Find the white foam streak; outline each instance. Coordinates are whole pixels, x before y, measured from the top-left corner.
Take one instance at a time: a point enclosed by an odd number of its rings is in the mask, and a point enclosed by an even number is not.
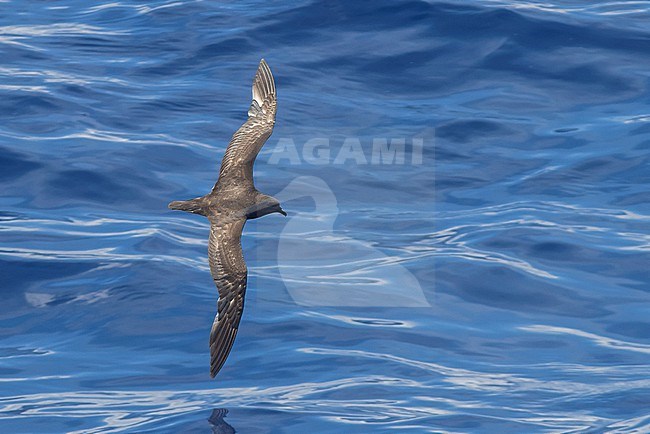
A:
[[[559,327],[543,325],[532,325],[519,327],[522,330],[536,333],[555,334],[563,334],[581,337],[590,340],[599,346],[621,350],[631,351],[650,354],[650,345],[641,344],[628,342],[591,333],[580,330],[563,327]]]
[[[76,23],[55,23],[57,24],[39,25],[28,25],[0,26],[0,35],[9,35],[13,37],[45,37],[50,36],[73,35],[124,35],[129,33],[124,30],[117,31],[115,30],[107,30],[100,27]]]
[[[366,376],[321,382],[311,382],[266,388],[240,388],[187,390],[182,392],[160,391],[126,391],[47,393],[18,396],[0,400],[0,415],[7,419],[15,418],[63,416],[70,418],[102,417],[104,425],[70,432],[75,433],[118,433],[144,427],[149,423],[156,422],[163,416],[169,417],[197,411],[211,407],[262,407],[266,409],[291,410],[322,415],[324,411],[331,416],[340,418],[351,423],[360,422],[362,414],[364,423],[371,421],[380,422],[388,414],[401,419],[408,419],[432,412],[424,408],[395,407],[396,401],[380,400],[348,400],[344,402],[327,399],[311,399],[312,395],[323,394],[351,388],[372,386],[387,387],[422,387],[418,382],[382,376]],[[440,410],[436,410],[434,414],[440,414]]]
[[[431,417],[459,414],[488,417],[497,407],[481,401],[437,398],[431,387],[416,381],[372,375],[317,382],[309,382],[264,388],[259,387],[187,390],[182,392],[164,391],[122,391],[43,393],[0,399],[0,414],[7,419],[60,416],[83,419],[91,415],[102,418],[103,425],[77,430],[72,433],[115,433],[147,428],[148,424],[158,422],[163,418],[168,418],[212,408],[262,408],[266,410],[287,411],[298,414],[313,414],[348,424],[382,425],[389,422],[393,428],[396,423],[418,425],[418,420]],[[533,413],[525,408],[510,409],[499,406],[498,411],[506,410],[514,414],[509,420],[561,429],[584,427],[614,422],[601,417],[560,412]],[[407,388],[416,393],[412,404],[408,404],[398,396],[392,399],[375,398],[336,400],[330,396],[354,392],[354,388],[366,388],[377,387],[389,391]],[[454,369],[446,369],[448,374],[459,373]],[[347,352],[356,358],[359,352]]]
[[[209,270],[207,263],[207,259],[192,259],[185,257],[166,255],[134,254],[119,253],[116,248],[104,248],[84,250],[53,250],[37,249],[17,248],[0,248],[0,256],[28,259],[48,260],[63,261],[67,260],[84,261],[110,261],[127,262],[132,263],[137,261],[160,262],[167,262],[180,264],[203,271]]]
[[[557,275],[549,270],[542,269],[540,264],[535,264],[503,252],[487,250],[483,244],[480,248],[473,245],[486,234],[496,237],[499,231],[524,230],[555,231],[558,235],[569,234],[573,237],[581,237],[588,240],[588,245],[608,250],[631,251],[647,251],[650,247],[650,236],[643,232],[643,225],[650,217],[625,210],[580,207],[575,205],[556,202],[513,202],[463,211],[440,212],[433,218],[432,224],[443,228],[433,233],[409,234],[413,238],[421,237],[405,250],[411,252],[410,259],[416,259],[423,256],[431,256],[461,258],[472,261],[493,262],[543,278],[556,279]],[[446,222],[456,223],[458,221],[470,222],[445,227]],[[629,231],[632,224],[638,226],[639,232]],[[617,225],[623,229],[616,231]],[[625,220],[618,223],[616,219]]]
[[[29,70],[10,67],[0,66],[0,75],[4,75],[13,78],[40,78],[46,83],[66,83],[80,85],[89,85],[101,82],[122,85],[128,85],[128,82],[115,77],[103,76],[88,76],[76,74],[69,71],[64,72],[42,68],[37,70]],[[16,135],[15,138],[24,139],[25,135]],[[3,40],[0,37],[0,42]]]
[[[197,147],[207,149],[214,150],[213,146],[203,143],[194,141],[177,139],[167,134],[142,134],[136,135],[114,131],[108,131],[89,128],[83,131],[74,133],[56,136],[32,136],[12,134],[7,132],[2,132],[0,136],[12,138],[19,140],[35,141],[56,140],[68,140],[77,139],[92,140],[109,143],[124,143],[154,145],[170,145],[182,147],[195,148]]]
[[[186,3],[175,1],[168,3],[152,7],[147,5],[127,4],[128,3],[115,2],[102,4],[88,8],[85,12],[87,14],[91,14],[111,9],[116,9],[120,8],[127,9],[131,9],[135,11],[135,13],[144,15],[158,10],[175,7],[181,6]]]
[[[54,375],[50,376],[30,377],[18,377],[4,378],[0,377],[0,382],[7,383],[15,382],[30,381],[52,380],[53,379],[66,379],[72,377],[69,375]]]
[[[301,348],[302,352],[324,355],[336,355],[344,357],[364,358],[382,360],[418,368],[431,373],[443,376],[443,381],[451,384],[455,390],[464,389],[494,393],[530,391],[556,393],[564,399],[584,397],[584,394],[600,394],[611,391],[635,388],[650,387],[650,380],[638,380],[592,384],[585,382],[567,381],[544,381],[526,377],[520,374],[490,373],[448,367],[441,364],[410,359],[389,354],[371,352],[360,350],[344,350],[325,348]],[[589,378],[584,378],[587,382]]]
[[[552,3],[535,1],[521,1],[515,2],[508,0],[484,0],[483,2],[488,6],[527,11],[527,10],[555,14],[569,15],[573,17],[579,16],[579,14],[598,16],[642,15],[650,13],[650,7],[646,1],[615,1],[607,2],[587,3],[579,5],[561,5]]]

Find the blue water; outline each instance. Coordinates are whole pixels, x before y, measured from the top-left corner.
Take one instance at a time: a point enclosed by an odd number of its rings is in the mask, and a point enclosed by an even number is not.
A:
[[[643,433],[650,432],[650,106],[650,8],[646,2],[522,1],[227,2],[197,1],[100,2],[75,0],[42,2],[0,1],[0,432],[149,433],[378,433]],[[260,58],[265,58],[275,74],[279,97],[277,125],[256,164],[257,188],[282,198],[288,217],[273,215],[247,223],[242,241],[250,276],[244,316],[232,354],[216,380],[209,379],[208,335],[216,307],[216,293],[207,264],[208,223],[199,217],[166,209],[168,201],[200,196],[212,188],[227,141],[246,117],[252,78]],[[404,160],[373,161],[373,142],[404,140]],[[303,151],[314,137],[324,140],[321,157]]]

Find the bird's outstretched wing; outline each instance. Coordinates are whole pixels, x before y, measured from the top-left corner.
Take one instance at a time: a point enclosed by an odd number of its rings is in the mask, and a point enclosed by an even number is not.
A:
[[[211,356],[210,369],[210,374],[213,378],[222,367],[233,345],[238,329],[243,310],[247,279],[247,268],[243,257],[241,243],[241,236],[245,220],[241,220],[227,223],[222,225],[212,224],[209,237],[208,254],[211,273],[219,292],[218,311],[211,330],[209,343]]]
[[[253,185],[253,164],[260,150],[271,134],[274,126],[277,107],[276,90],[274,81],[271,71],[263,58],[259,65],[252,87],[253,100],[248,112],[248,119],[233,136],[227,148],[223,158],[217,183],[226,181],[235,182],[239,185],[246,184]]]

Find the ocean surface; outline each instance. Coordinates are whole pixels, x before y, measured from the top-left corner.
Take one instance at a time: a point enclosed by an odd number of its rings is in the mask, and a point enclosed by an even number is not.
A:
[[[650,424],[650,5],[644,1],[337,1],[36,1],[0,0],[0,433],[649,433]],[[271,215],[246,223],[242,243],[250,274],[246,305],[234,349],[216,380],[209,379],[208,337],[218,298],[207,264],[208,222],[203,217],[167,210],[168,202],[203,195],[212,189],[227,142],[246,117],[254,73],[262,57],[271,65],[278,91],[277,124],[255,165],[256,187],[280,199],[289,216]]]

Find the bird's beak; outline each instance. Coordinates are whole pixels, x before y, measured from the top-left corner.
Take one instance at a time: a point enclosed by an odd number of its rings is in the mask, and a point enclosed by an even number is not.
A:
[[[276,211],[282,214],[282,215],[286,217],[287,215],[287,214],[282,208],[278,206],[278,211]]]

